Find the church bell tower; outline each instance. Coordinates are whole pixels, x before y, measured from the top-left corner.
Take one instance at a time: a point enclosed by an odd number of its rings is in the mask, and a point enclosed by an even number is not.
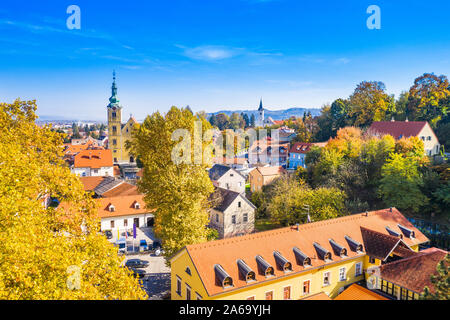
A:
[[[107,107],[108,129],[108,149],[112,150],[113,159],[116,164],[122,157],[122,147],[121,124],[121,117],[122,107],[119,103],[117,96],[117,87],[115,81],[115,70],[113,73],[112,94],[109,100],[110,102]]]

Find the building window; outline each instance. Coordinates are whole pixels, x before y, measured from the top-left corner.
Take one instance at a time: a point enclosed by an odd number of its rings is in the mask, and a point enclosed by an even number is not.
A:
[[[181,285],[182,287],[181,281],[181,277],[180,279],[177,275],[177,286],[176,293],[181,296]]]
[[[186,282],[186,300],[191,300],[191,288]]]
[[[429,141],[431,141],[431,136],[428,136],[427,139]]]
[[[94,174],[98,174],[98,169],[94,169]]]
[[[127,227],[128,225],[128,220],[126,219],[124,219],[124,224],[123,222],[124,227]]]
[[[116,116],[116,112],[112,112],[112,119],[115,120]]]
[[[114,220],[111,220],[110,223],[111,228],[114,228],[115,226]]]
[[[286,286],[283,290],[283,296],[284,300],[290,300],[291,288],[289,285],[287,288]]]
[[[232,224],[236,224],[236,215],[232,215]]]
[[[117,145],[117,140],[115,139],[112,140],[113,144],[113,145]]]
[[[268,291],[270,292],[266,292],[265,297],[266,300],[273,300],[273,291]]]
[[[362,275],[362,262],[358,262],[357,264],[356,262],[355,269],[355,276],[359,276]]]
[[[239,200],[238,204],[238,208],[241,208],[241,202]]]
[[[234,175],[235,174],[230,174],[230,177],[233,177]]]
[[[248,215],[249,214],[245,213],[243,215],[243,222],[246,223],[248,222]]]
[[[117,134],[117,130],[116,126],[112,126],[112,131],[113,135],[116,135]]]
[[[220,222],[219,221],[219,215],[217,214],[216,213],[215,218],[216,223]]]
[[[303,284],[303,295],[306,295],[310,293],[310,280],[306,280],[308,281],[304,281]]]
[[[340,268],[339,271],[339,281],[345,281],[346,279],[346,268],[344,267],[342,268]]]
[[[369,263],[373,264],[377,263],[376,262],[375,258],[371,257],[369,257]]]
[[[330,285],[330,272],[324,272],[323,277],[323,286],[326,286]]]

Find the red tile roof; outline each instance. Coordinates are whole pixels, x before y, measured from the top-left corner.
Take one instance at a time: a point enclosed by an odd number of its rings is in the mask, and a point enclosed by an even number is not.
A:
[[[294,143],[290,149],[289,153],[301,153],[303,154],[308,153],[313,145],[312,143],[298,142],[296,143]]]
[[[432,250],[425,250],[420,252],[415,256],[399,260],[380,266],[380,278],[401,286],[411,291],[418,293],[422,293],[426,285],[431,290],[429,291],[434,292],[434,288],[429,276],[437,274],[436,268],[439,262],[444,259],[448,252],[434,247]]]
[[[352,284],[334,299],[335,300],[390,300],[372,291],[357,284]]]
[[[402,137],[418,136],[420,132],[427,123],[426,121],[381,121],[379,122],[373,122],[369,129],[369,131],[375,132],[381,134],[388,134],[392,136],[396,139],[400,139]]]
[[[106,198],[99,198],[95,200],[100,203],[100,207],[98,211],[98,216],[101,218],[117,216],[122,216],[140,214],[153,212],[155,210],[150,210],[145,207],[145,203],[142,195],[129,195],[127,196],[121,196]],[[139,203],[140,207],[139,209],[135,209],[135,202]],[[114,211],[111,212],[109,208],[112,204],[114,207]]]
[[[328,295],[323,292],[322,292],[315,294],[302,299],[299,300],[332,300]]]
[[[83,168],[88,167],[97,169],[103,167],[113,167],[112,153],[109,149],[107,150],[83,150],[78,153],[75,157],[74,162],[74,168]]]
[[[111,197],[123,196],[130,195],[138,195],[140,194],[138,190],[137,186],[130,184],[126,182],[124,182],[116,186],[110,190],[107,191],[102,194],[102,197],[106,198]]]
[[[366,253],[351,250],[346,236],[359,243],[363,242],[361,227],[387,234],[386,226],[400,233],[399,223],[415,232],[415,238],[404,238],[405,243],[410,246],[425,242],[429,240],[405,218],[397,209],[393,208],[360,214],[351,215],[333,219],[300,225],[298,229],[294,227],[288,227],[232,238],[213,241],[194,245],[190,245],[185,247],[197,270],[206,290],[210,296],[235,289],[260,283],[328,264],[366,255]],[[216,284],[214,269],[214,264],[220,264],[233,280],[234,287],[224,289]],[[242,259],[256,274],[256,282],[248,283],[240,277],[239,271],[236,263],[237,259]],[[260,255],[274,267],[274,277],[266,278],[258,272],[258,267],[255,256]],[[292,263],[292,272],[286,273],[278,269],[274,255],[275,250],[279,251],[286,259]],[[303,253],[311,259],[312,267],[305,267],[297,262],[293,249],[297,246]],[[341,257],[336,255],[330,241],[330,238],[347,249],[347,257]],[[331,253],[332,261],[323,261],[313,243],[317,243]]]
[[[287,171],[281,166],[269,166],[265,167],[257,167],[256,170],[257,170],[264,176],[268,176],[279,175],[284,173]]]
[[[84,190],[87,191],[92,191],[103,181],[105,177],[99,176],[92,176],[90,177],[79,177],[84,186]]]

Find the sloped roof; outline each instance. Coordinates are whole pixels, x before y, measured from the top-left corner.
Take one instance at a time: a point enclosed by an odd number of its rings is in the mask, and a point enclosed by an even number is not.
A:
[[[102,197],[112,197],[130,195],[138,195],[140,194],[138,190],[137,186],[131,184],[126,182],[124,182],[107,191],[102,194]]]
[[[211,180],[216,180],[220,179],[223,175],[231,169],[230,167],[223,165],[219,164],[215,164],[210,170],[209,168],[209,176]]]
[[[404,257],[412,255],[416,253],[406,245],[401,238],[388,234],[376,231],[361,227],[361,232],[363,240],[365,250],[369,256],[385,261],[392,252],[400,256]]]
[[[357,284],[352,284],[334,299],[335,300],[390,300],[372,291]]]
[[[380,274],[381,278],[401,286],[417,293],[422,293],[426,285],[429,288],[431,292],[434,292],[434,288],[429,276],[437,274],[436,268],[439,262],[444,259],[448,252],[437,248],[432,248],[432,250],[425,250],[420,252],[414,256],[389,263],[380,266]]]
[[[266,167],[257,167],[256,170],[257,170],[262,174],[260,175],[266,176],[279,175],[285,172],[286,170],[281,166],[268,166]]]
[[[301,225],[297,227],[288,227],[231,238],[212,241],[205,243],[190,245],[185,247],[197,270],[206,290],[210,296],[247,286],[257,285],[263,282],[286,276],[306,270],[366,255],[366,253],[350,250],[345,235],[362,244],[363,240],[361,232],[361,227],[387,234],[386,226],[399,232],[399,223],[415,231],[416,238],[404,238],[405,243],[409,246],[425,242],[429,240],[417,229],[396,209],[393,208],[346,216],[338,218]],[[233,279],[234,287],[224,289],[216,284],[214,270],[214,264],[220,264]],[[256,282],[248,283],[240,278],[238,268],[236,263],[237,259],[242,259],[250,268],[256,272]],[[267,278],[259,273],[257,263],[255,259],[255,255],[260,255],[274,267],[274,277]],[[273,253],[275,250],[292,263],[292,272],[286,273],[278,269]],[[306,267],[297,263],[296,257],[293,251],[293,247],[298,247],[304,254],[311,258],[312,267]],[[314,246],[315,242],[332,254],[332,261],[325,261],[320,258]],[[343,247],[347,248],[347,257],[337,256],[334,251],[329,241],[330,238]]]
[[[322,292],[315,294],[302,299],[299,300],[332,300],[328,295],[323,292]]]
[[[396,139],[403,137],[417,136],[423,128],[427,123],[426,121],[381,121],[377,122],[373,122],[368,131],[376,132],[380,134],[388,134],[392,136]]]
[[[300,153],[304,154],[308,153],[313,145],[314,144],[310,143],[298,142],[299,143],[294,143],[290,149],[290,153]]]
[[[107,149],[108,150],[82,150],[75,156],[74,161],[74,168],[83,168],[88,167],[97,169],[103,167],[113,167],[113,163],[112,154],[111,150]]]
[[[211,196],[210,199],[214,199],[215,201],[214,206],[213,208],[219,211],[223,212],[232,204],[235,199],[239,197],[246,202],[253,208],[256,209],[256,208],[247,198],[243,196],[238,192],[233,191],[218,187],[217,187],[215,191]]]
[[[106,198],[99,198],[95,200],[100,203],[100,207],[98,211],[98,216],[101,218],[110,217],[131,215],[147,213],[153,212],[155,210],[150,210],[146,208],[144,200],[142,195],[130,195],[128,196],[122,196]],[[135,202],[139,203],[140,207],[139,209],[134,208]],[[109,208],[112,204],[114,207],[114,211],[111,212]]]
[[[92,191],[107,177],[99,176],[90,176],[88,177],[79,177],[80,180],[83,184],[85,192],[86,191]]]
[[[107,176],[109,177],[103,177],[104,179],[95,187],[94,192],[98,195],[102,196],[104,193],[116,187],[124,182],[123,180],[115,178],[116,177]]]

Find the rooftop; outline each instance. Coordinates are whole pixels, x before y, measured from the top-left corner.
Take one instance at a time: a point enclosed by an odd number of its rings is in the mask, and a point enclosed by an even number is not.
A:
[[[75,156],[74,161],[74,168],[84,168],[88,167],[97,169],[103,167],[113,167],[113,163],[112,154],[111,150],[82,150]]]
[[[352,284],[334,299],[335,300],[390,300],[372,291],[357,284]]]
[[[426,121],[381,121],[377,122],[373,122],[368,131],[376,132],[380,134],[388,134],[392,136],[396,139],[399,139],[403,137],[417,136],[423,128],[427,123]]]
[[[381,233],[388,234],[386,226],[401,233],[398,224],[405,226],[415,232],[415,237],[402,239],[409,246],[425,242],[429,240],[418,230],[396,209],[393,208],[346,216],[338,218],[306,224],[278,229],[188,246],[185,247],[191,258],[209,295],[213,295],[243,287],[253,285],[241,278],[236,261],[241,258],[256,274],[256,284],[291,274],[357,257],[366,255],[365,246],[361,252],[356,249],[353,244],[363,244],[361,226]],[[220,264],[233,280],[234,287],[224,289],[216,284],[214,270],[215,264]],[[259,272],[256,255],[261,255],[274,269],[274,275],[266,278],[264,273]],[[292,271],[279,270],[274,252],[278,251],[284,258],[291,262]],[[347,250],[346,255],[337,254],[330,239]],[[319,247],[323,248],[330,256],[330,260],[323,259],[323,253]],[[310,267],[307,261],[309,257]],[[315,247],[314,243],[320,245]],[[293,249],[297,247],[297,252]]]

